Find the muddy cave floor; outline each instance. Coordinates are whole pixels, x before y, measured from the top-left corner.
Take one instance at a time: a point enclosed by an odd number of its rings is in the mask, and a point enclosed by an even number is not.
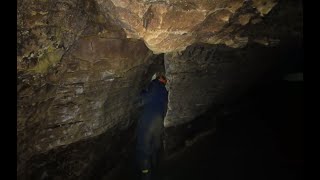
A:
[[[264,83],[260,84],[246,95],[241,98],[231,105],[226,106],[229,113],[222,119],[217,121],[216,128],[216,132],[206,136],[170,159],[161,161],[157,179],[162,180],[195,179],[207,179],[226,180],[249,179],[263,180],[268,179],[277,179],[286,180],[303,179],[304,160],[303,155],[303,99],[302,95],[303,87],[303,82],[292,82],[278,81],[276,82]],[[102,179],[127,180],[133,180],[137,179],[132,168],[133,155],[129,155],[129,158],[118,167],[103,177]]]

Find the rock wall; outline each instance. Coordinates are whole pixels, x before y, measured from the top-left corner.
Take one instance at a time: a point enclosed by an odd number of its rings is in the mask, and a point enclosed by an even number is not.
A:
[[[19,13],[22,17],[18,33],[29,31],[23,35],[19,34],[18,43],[19,54],[17,71],[18,75],[17,85],[18,99],[17,109],[18,163],[17,171],[19,179],[39,179],[38,174],[53,177],[67,177],[71,179],[82,177],[84,172],[90,167],[96,158],[105,154],[99,152],[104,149],[109,158],[115,155],[116,151],[107,149],[113,145],[117,147],[115,139],[110,139],[110,134],[116,130],[119,135],[124,134],[126,138],[134,138],[134,134],[130,134],[126,131],[136,122],[138,110],[134,102],[140,91],[151,78],[152,74],[148,68],[154,63],[159,63],[157,59],[141,40],[127,39],[121,28],[112,23],[111,19],[101,16],[95,7],[94,2],[86,4],[90,1],[42,1],[38,2],[32,1],[24,1],[19,5],[28,9]],[[61,162],[54,171],[53,163]],[[57,31],[61,32],[60,37],[52,35]],[[105,145],[94,146],[97,141]],[[38,17],[33,22],[29,22],[34,16]],[[87,146],[91,143],[94,147]],[[50,46],[56,42],[56,46]],[[62,157],[69,159],[64,161]],[[124,142],[121,146],[126,147]],[[54,155],[54,159],[50,156]]]
[[[188,142],[205,132],[215,131],[216,127],[216,118],[223,120],[225,111],[224,106],[234,103],[259,82],[263,84],[265,80],[271,79],[277,76],[281,77],[284,72],[290,67],[297,63],[297,59],[301,63],[301,56],[297,58],[302,47],[301,38],[289,41],[283,41],[277,46],[272,48],[261,45],[257,43],[248,45],[245,49],[235,49],[222,45],[194,44],[181,53],[171,53],[165,55],[165,64],[168,81],[167,85],[169,93],[168,111],[164,121],[165,129],[165,142],[166,152],[168,156],[180,149],[187,146]],[[297,51],[295,54],[291,51]]]
[[[296,51],[301,51],[303,42],[303,10],[301,1],[288,1],[284,0],[279,2],[268,15],[261,19],[252,20],[243,31],[244,35],[250,37],[246,47],[239,49],[230,47],[223,45],[212,45],[200,43],[189,46],[184,51],[168,53],[165,54],[165,64],[168,81],[169,97],[169,108],[165,119],[166,135],[165,143],[168,154],[184,146],[186,141],[209,129],[215,129],[215,120],[219,113],[221,105],[234,101],[258,80],[264,81],[260,78],[274,75],[274,69],[278,69],[283,66],[291,66],[297,62]],[[300,56],[299,61],[303,58]]]
[[[173,147],[186,139],[189,134],[209,130],[200,126],[206,124],[213,129],[214,123],[201,121],[199,117],[211,109],[213,103],[225,102],[231,93],[240,93],[264,71],[273,62],[268,62],[267,56],[260,55],[261,45],[258,49],[252,48],[252,42],[271,47],[265,54],[271,53],[282,39],[296,37],[302,40],[302,8],[298,1],[286,0],[280,1],[252,0],[248,1],[240,0],[202,1],[189,0],[185,1],[164,0],[17,0],[17,15],[17,146],[17,179],[99,179],[99,173],[107,172],[121,160],[133,145],[134,137],[134,124],[139,114],[139,109],[135,106],[134,101],[140,91],[148,82],[155,71],[164,71],[163,58],[165,59],[166,72],[169,80],[169,109],[165,122],[168,137],[173,140],[168,144]],[[225,44],[225,46],[208,44]],[[155,55],[163,52],[167,54]],[[180,135],[179,140],[174,139]]]
[[[165,55],[165,62],[168,81],[169,97],[168,111],[165,120],[165,127],[175,126],[189,122],[206,112],[214,104],[222,104],[234,99],[248,88],[268,70],[275,62],[275,60],[266,61],[268,52],[272,52],[272,50],[258,45],[251,46],[240,50],[227,47],[228,46],[216,46],[204,44],[198,44],[189,47],[181,53],[173,53]]]
[[[231,47],[244,47],[248,41],[248,36],[243,36],[241,30],[246,28],[247,25],[268,14],[273,7],[277,4],[277,0],[221,0],[217,1],[199,0],[108,0],[96,0],[102,12],[113,17],[120,26],[125,30],[127,37],[132,38],[143,39],[147,46],[155,53],[165,53],[175,51],[181,51],[191,44],[198,42],[203,42],[211,44],[225,44]]]

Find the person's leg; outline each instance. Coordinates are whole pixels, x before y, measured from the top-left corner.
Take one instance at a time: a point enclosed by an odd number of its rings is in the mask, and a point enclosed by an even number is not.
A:
[[[155,169],[159,168],[158,167],[159,158],[160,144],[160,140],[158,136],[155,136],[153,140],[153,144],[152,159],[152,167]]]
[[[161,146],[161,137],[163,124],[163,120],[160,115],[154,115],[147,118],[151,118],[144,124],[145,130],[144,128],[140,128],[138,132],[138,136],[137,147],[140,154],[138,157],[140,173],[144,179],[149,179],[152,174],[154,174],[155,171],[157,167],[158,161],[158,152]]]
[[[151,170],[151,166],[150,157],[146,157],[143,161],[142,163],[143,163],[140,170],[141,170],[140,173],[141,180],[151,180],[151,174],[152,174]]]
[[[159,174],[158,169],[159,171],[159,167],[160,153],[162,141],[161,136],[163,128],[163,121],[161,117],[159,116],[156,121],[156,125],[153,130],[152,139],[152,165],[153,175],[153,179],[156,179]]]
[[[152,145],[151,147],[152,139],[152,134],[150,133],[150,129],[140,129],[139,133],[138,131],[137,144],[137,156],[136,154],[137,159],[138,173],[140,178],[146,180],[150,179],[151,169],[151,159]]]

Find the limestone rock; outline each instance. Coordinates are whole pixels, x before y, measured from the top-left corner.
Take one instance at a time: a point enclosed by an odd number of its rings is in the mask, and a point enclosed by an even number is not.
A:
[[[169,137],[172,141],[171,145],[176,146],[176,136],[182,144],[190,132],[194,132],[194,128],[188,128],[190,123],[198,128],[198,132],[209,129],[198,127],[204,123],[195,118],[208,110],[212,103],[225,102],[229,94],[241,93],[267,66],[268,61],[259,55],[260,54],[273,54],[273,50],[266,53],[261,53],[259,44],[275,46],[286,37],[297,37],[302,39],[302,8],[293,0],[282,1],[246,0],[221,0],[217,1],[199,0],[76,0],[18,0],[17,13],[17,143],[17,166],[18,179],[40,179],[46,177],[60,179],[100,179],[97,171],[106,173],[116,165],[119,160],[124,158],[128,149],[133,146],[134,134],[133,128],[140,111],[134,104],[134,100],[141,89],[148,83],[155,72],[164,71],[162,61],[163,54],[158,56],[152,54],[165,52],[166,73],[169,80],[169,108],[165,123],[166,129],[170,128]],[[257,43],[258,49],[250,48],[251,43]],[[211,121],[207,126],[211,128],[215,126]],[[174,126],[180,126],[179,132]]]
[[[209,111],[212,111],[211,107],[221,104],[225,104],[235,99],[244,92],[259,78],[276,62],[282,61],[271,55],[277,54],[279,50],[268,48],[265,46],[252,45],[243,49],[236,49],[223,45],[196,44],[188,47],[185,51],[178,53],[169,53],[165,55],[166,74],[168,79],[169,98],[168,109],[164,124],[166,128],[173,128],[172,132],[175,132],[174,127],[184,126]],[[175,135],[180,134],[177,131]]]
[[[203,42],[215,44],[224,44],[234,47],[240,47],[244,46],[235,44],[244,42],[239,42],[233,38],[224,40],[223,36],[223,32],[231,30],[226,27],[231,27],[234,32],[231,34],[236,34],[242,26],[248,23],[251,16],[264,16],[273,8],[277,1],[272,1],[256,0],[252,1],[238,0],[222,0],[218,1],[196,0],[189,0],[185,1],[175,0],[155,0],[151,1],[139,0],[96,0],[102,12],[113,17],[120,26],[125,30],[127,37],[132,38],[142,39],[151,50],[155,53],[162,53],[182,51],[188,46],[196,42]],[[252,13],[243,15],[237,21],[234,17],[244,13],[245,10]],[[219,41],[213,41],[209,39],[222,39]]]
[[[100,136],[110,139],[109,134],[116,129],[128,135],[126,131],[135,121],[138,110],[133,101],[147,82],[148,69],[153,62],[154,56],[141,40],[127,39],[121,28],[112,23],[110,19],[101,18],[96,11],[87,10],[92,13],[89,20],[85,17],[75,17],[74,21],[70,19],[61,22],[61,26],[85,23],[79,28],[71,28],[60,38],[67,47],[48,48],[42,56],[38,54],[43,46],[53,41],[38,35],[28,37],[30,41],[35,42],[35,45],[22,42],[21,57],[32,48],[34,53],[31,58],[24,58],[23,62],[18,58],[18,82],[17,86],[18,100],[17,104],[18,168],[18,177],[22,179],[33,179],[34,173],[41,171],[51,177],[60,173],[58,169],[54,172],[49,172],[51,160],[46,161],[45,166],[40,166],[36,159],[58,152],[57,158],[62,158],[72,151],[82,149],[73,144]],[[65,166],[73,172],[84,173],[85,169],[91,166],[91,160],[82,159],[83,166],[76,166],[76,156],[71,156]],[[43,27],[40,32],[47,37],[54,28]],[[66,2],[59,9],[68,11],[73,5]],[[99,149],[94,148],[86,152],[96,154]],[[113,142],[105,142],[103,148],[111,146]],[[50,1],[45,5],[59,4]],[[56,17],[50,17],[52,23]],[[25,25],[29,27],[33,30],[32,25]],[[85,20],[78,22],[77,18]],[[77,36],[70,35],[78,32]],[[75,15],[81,10],[77,9]],[[109,151],[111,156],[114,151]],[[28,172],[25,168],[31,168]],[[66,174],[59,174],[65,177]],[[53,15],[57,12],[53,10]],[[27,19],[31,18],[25,15]],[[77,4],[81,2],[73,2]]]

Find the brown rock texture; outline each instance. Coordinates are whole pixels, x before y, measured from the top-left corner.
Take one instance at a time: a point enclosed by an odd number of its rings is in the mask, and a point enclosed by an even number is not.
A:
[[[228,43],[241,43],[242,39],[240,38],[230,41],[226,41],[227,45],[223,45],[195,44],[187,47],[187,49],[181,52],[165,53],[166,74],[169,80],[168,84],[169,90],[169,107],[165,121],[165,127],[177,126],[191,121],[207,111],[210,106],[214,103],[225,103],[229,93],[231,99],[239,93],[247,88],[254,79],[259,77],[271,63],[280,62],[284,59],[276,59],[280,57],[279,52],[286,52],[288,47],[297,44],[296,46],[301,46],[303,37],[302,30],[303,25],[302,16],[302,5],[300,1],[280,1],[271,13],[265,17],[264,21],[257,24],[247,24],[246,30],[241,30],[242,34],[250,38],[245,48],[236,48],[228,47]],[[247,14],[239,16],[239,22],[245,23],[247,18]]]
[[[76,178],[93,164],[85,156],[92,154],[94,160],[99,148],[94,147],[86,152],[82,148],[91,140],[93,142],[105,140],[100,150],[115,145],[108,134],[118,128],[118,134],[124,134],[124,138],[135,137],[125,132],[136,121],[137,108],[134,104],[134,100],[145,85],[151,78],[152,74],[148,73],[148,68],[154,61],[154,56],[141,40],[127,39],[122,29],[114,24],[107,18],[98,12],[93,1],[22,1],[19,8],[18,15],[20,19],[18,23],[17,91],[18,95],[17,108],[17,132],[18,140],[17,161],[18,165],[17,169],[18,177],[22,179],[34,179],[34,172],[47,174],[51,176],[64,176],[68,177],[67,173],[72,171],[80,173],[71,174],[69,178]],[[70,168],[69,171],[56,171],[50,172],[47,168],[54,162],[49,158],[51,153],[56,154],[56,159],[62,159],[73,151],[84,151],[80,156],[70,156],[65,168]],[[45,160],[44,168],[39,172],[42,162],[34,161],[41,155]],[[114,150],[110,151],[104,151],[113,156]],[[78,146],[69,146],[75,143],[81,144]],[[84,163],[84,166],[77,166],[78,163]]]
[[[188,46],[197,42],[202,42],[212,44],[225,44],[231,47],[242,47],[246,45],[248,41],[248,37],[243,37],[238,33],[240,29],[250,22],[250,18],[264,16],[269,13],[272,8],[277,4],[277,0],[255,0],[251,1],[239,0],[221,0],[217,1],[199,0],[96,0],[102,12],[113,17],[116,21],[125,31],[128,38],[133,38],[142,39],[151,50],[155,53],[164,53],[183,50]]]
[[[17,179],[44,179],[48,177],[52,179],[99,179],[99,172],[106,173],[116,165],[133,145],[134,135],[134,125],[140,112],[134,103],[135,99],[151,78],[154,72],[163,71],[163,55],[154,55],[160,53],[164,53],[169,92],[169,108],[165,124],[175,134],[168,137],[179,136],[181,131],[188,133],[185,129],[192,120],[202,113],[207,111],[211,103],[223,101],[228,90],[242,83],[230,80],[227,72],[232,72],[237,76],[252,70],[261,71],[258,67],[262,60],[239,58],[251,42],[274,47],[285,37],[302,37],[302,8],[296,7],[296,1],[250,0],[220,0],[216,1],[200,0],[187,0],[183,1],[173,0],[17,0],[17,15],[17,169]],[[240,79],[247,83],[249,73]],[[179,132],[173,127],[182,125]],[[177,142],[172,137],[172,147]],[[245,53],[255,53],[254,49]],[[224,44],[223,48],[216,44]],[[182,143],[185,139],[180,137]]]

